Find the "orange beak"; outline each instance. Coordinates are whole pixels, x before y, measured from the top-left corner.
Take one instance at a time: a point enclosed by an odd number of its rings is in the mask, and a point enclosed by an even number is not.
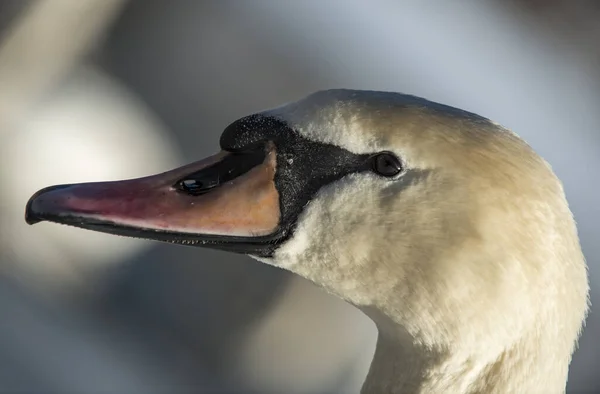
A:
[[[32,224],[42,221],[50,221],[108,233],[186,244],[192,244],[246,253],[260,253],[267,245],[271,245],[276,237],[281,215],[279,193],[275,186],[276,158],[275,148],[271,143],[251,151],[241,152],[222,152],[197,162],[157,175],[131,180],[53,186],[40,190],[31,197],[27,204],[25,216],[27,223]]]

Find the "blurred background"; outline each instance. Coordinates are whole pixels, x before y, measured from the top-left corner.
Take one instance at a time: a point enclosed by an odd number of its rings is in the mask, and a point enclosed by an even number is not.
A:
[[[184,164],[215,152],[222,129],[239,117],[303,97],[316,90],[337,87],[402,91],[482,114],[516,131],[551,163],[563,182],[577,221],[591,276],[592,301],[600,305],[600,186],[600,4],[590,0],[369,0],[247,1],[69,0],[1,0],[0,5],[0,392],[45,393],[356,393],[363,381],[373,352],[376,332],[373,324],[357,310],[292,275],[243,257],[214,251],[120,238],[44,223],[30,228],[22,218],[27,198],[39,188],[53,184],[143,176]],[[597,392],[600,388],[600,318],[594,306],[571,368],[568,393]]]

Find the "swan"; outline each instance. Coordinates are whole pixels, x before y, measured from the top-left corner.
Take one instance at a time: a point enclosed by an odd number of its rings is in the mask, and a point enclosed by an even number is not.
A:
[[[573,218],[560,183],[548,164],[514,133],[477,114],[401,93],[333,89],[314,93],[298,101],[236,120],[224,130],[220,139],[221,152],[203,160],[157,175],[131,180],[51,186],[36,192],[26,204],[26,222],[50,221],[108,233],[218,249],[243,254],[298,274],[362,310],[377,325],[378,337],[374,357],[361,393],[564,393],[569,365],[589,307],[587,270]]]

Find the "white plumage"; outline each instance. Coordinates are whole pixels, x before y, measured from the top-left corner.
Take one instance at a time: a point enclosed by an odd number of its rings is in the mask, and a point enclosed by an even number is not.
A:
[[[409,96],[392,93],[334,90],[321,92],[266,113],[282,118],[307,138],[337,145],[357,153],[379,150],[393,150],[406,161],[407,171],[400,183],[390,183],[371,174],[353,174],[322,189],[301,214],[297,231],[267,262],[296,272],[361,309],[376,322],[379,332],[377,351],[362,393],[564,393],[570,360],[588,308],[588,286],[587,273],[575,226],[560,183],[547,163],[516,135],[481,117]]]

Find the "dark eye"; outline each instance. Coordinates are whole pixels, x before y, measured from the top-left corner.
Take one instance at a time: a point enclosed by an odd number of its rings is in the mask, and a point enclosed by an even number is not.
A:
[[[380,175],[387,177],[392,177],[398,174],[402,171],[402,164],[397,156],[391,153],[387,152],[383,152],[376,155],[372,157],[372,167],[373,171]]]

